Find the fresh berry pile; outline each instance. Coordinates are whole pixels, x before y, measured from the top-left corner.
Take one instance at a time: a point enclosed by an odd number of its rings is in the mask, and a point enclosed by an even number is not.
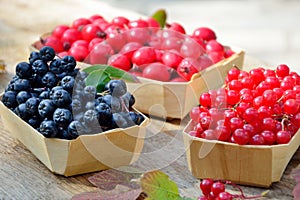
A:
[[[133,74],[147,78],[163,81],[185,82],[191,79],[192,75],[234,54],[231,48],[224,46],[218,42],[215,32],[211,29],[206,27],[200,27],[195,29],[192,34],[187,34],[184,28],[181,24],[175,22],[167,24],[164,28],[160,28],[160,24],[152,17],[145,19],[130,20],[122,16],[116,17],[109,21],[98,15],[94,15],[88,18],[79,18],[73,21],[71,25],[58,25],[52,30],[51,35],[42,39],[42,45],[50,46],[54,48],[57,54],[61,57],[67,55],[71,55],[78,61],[94,64],[108,64],[121,69],[132,72]]]
[[[128,92],[124,80],[110,80],[105,86],[103,93],[97,93],[95,86],[88,85],[84,84],[88,74],[76,68],[76,60],[71,56],[65,56],[61,58],[55,58],[55,52],[51,47],[45,46],[38,52],[32,52],[29,58],[29,62],[21,62],[16,65],[16,74],[9,83],[2,98],[3,104],[10,109],[17,115],[46,137],[54,137],[64,139],[74,139],[83,134],[92,134],[99,133],[116,128],[125,128],[137,124],[139,125],[144,119],[142,115],[132,111],[132,106],[135,101],[134,96]]]
[[[202,192],[203,196],[199,197],[198,200],[224,200],[243,199],[256,199],[261,198],[265,195],[264,193],[260,195],[254,196],[248,196],[250,197],[245,196],[241,188],[237,185],[229,181],[223,180],[215,180],[207,178],[206,179],[202,179],[200,183],[200,189]],[[226,191],[226,185],[229,185],[239,190],[239,194],[235,193],[236,194],[229,193],[231,192]]]
[[[226,78],[226,82],[224,87],[216,90],[211,90],[201,94],[199,101],[200,105],[194,108],[190,111],[190,115],[193,125],[193,129],[189,134],[194,136],[211,140],[217,140],[235,143],[242,145],[248,144],[253,145],[267,145],[284,144],[288,143],[298,130],[300,126],[300,76],[296,73],[291,71],[287,65],[281,64],[275,70],[260,68],[254,68],[248,72],[234,68],[229,71]]]

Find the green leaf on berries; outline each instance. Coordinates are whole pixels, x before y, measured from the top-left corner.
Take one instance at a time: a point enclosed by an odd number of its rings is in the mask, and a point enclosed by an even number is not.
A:
[[[111,79],[108,73],[101,69],[97,69],[99,70],[95,70],[90,73],[89,74],[86,79],[85,83],[87,84],[85,85],[91,85],[96,87],[97,92],[101,92],[103,91],[105,86]]]
[[[132,82],[139,82],[137,78],[129,73],[123,70],[116,68],[113,67],[108,65],[93,65],[89,67],[88,67],[82,70],[85,72],[89,74],[93,72],[94,71],[98,70],[102,70],[106,73],[112,78],[116,78],[121,79],[125,81]]]
[[[161,10],[158,10],[154,13],[153,13],[151,17],[157,21],[160,25],[161,28],[164,28],[166,23],[167,15],[165,10],[163,9],[159,9]]]
[[[177,200],[181,198],[179,194],[179,191],[177,186],[176,183],[169,179],[169,176],[162,172],[158,170],[148,172],[143,175],[140,180],[141,186],[143,191],[148,195],[148,199],[151,200],[162,200],[166,199],[173,200]]]

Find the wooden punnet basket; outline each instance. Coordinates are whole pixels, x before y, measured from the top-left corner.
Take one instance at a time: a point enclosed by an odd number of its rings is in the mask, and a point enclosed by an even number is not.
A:
[[[170,118],[183,119],[190,111],[193,107],[199,104],[199,98],[202,93],[207,91],[210,89],[215,89],[221,87],[224,83],[227,73],[231,68],[236,67],[242,69],[244,60],[245,51],[238,51],[234,55],[217,63],[198,73],[193,75],[192,79],[188,82],[163,82],[139,77],[140,83],[128,83],[128,90],[135,96],[136,100],[135,107],[142,112],[158,117],[165,118]]]
[[[82,135],[74,140],[67,140],[52,138],[46,138],[20,118],[0,102],[0,111],[3,122],[12,135],[25,145],[48,169],[54,173],[66,176],[70,176],[74,175],[103,170],[111,168],[129,165],[137,160],[142,150],[144,143],[144,139],[148,118],[145,117],[143,123],[138,126],[134,126],[124,129],[119,128],[93,135]]]
[[[264,145],[260,146],[256,145],[239,145],[226,142],[216,141],[193,137],[188,134],[192,127],[190,122],[183,131],[183,135],[186,151],[186,153],[189,169],[194,176],[199,179],[206,178],[223,179],[246,185],[265,187],[269,187],[274,182],[280,181],[282,175],[291,158],[298,148],[300,144],[300,130],[296,133],[288,144],[276,145]]]

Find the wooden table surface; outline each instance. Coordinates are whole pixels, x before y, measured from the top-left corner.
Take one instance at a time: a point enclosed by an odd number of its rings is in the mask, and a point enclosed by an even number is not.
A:
[[[42,33],[49,32],[56,24],[69,23],[74,19],[78,17],[87,17],[93,14],[102,14],[108,18],[117,15],[123,15],[133,19],[140,15],[132,12],[112,8],[99,2],[91,0],[84,1],[76,0],[29,1],[13,0],[0,0],[0,59],[4,60],[7,66],[8,73],[0,75],[0,91],[2,91],[14,73],[16,63],[27,60],[29,53],[29,45],[40,37]],[[52,173],[21,143],[16,139],[12,137],[0,119],[0,199],[70,199],[73,195],[88,191],[96,189],[86,179],[94,174],[93,173],[66,178]],[[201,193],[198,187],[199,181],[191,175],[188,169],[182,141],[178,135],[180,135],[182,126],[178,126],[180,121],[173,121],[166,123],[154,119],[152,129],[147,131],[147,136],[142,154],[139,160],[133,165],[143,170],[160,169],[166,173],[178,184],[181,194],[188,197],[195,197]],[[300,163],[300,151],[299,148],[288,165],[280,182],[273,184],[269,189],[270,191],[266,199],[293,199],[292,190],[296,184],[294,179],[291,176],[291,171]],[[246,195],[252,195],[259,194],[267,189],[261,188],[242,186]],[[252,58],[247,58],[245,68],[252,67],[263,63]],[[188,119],[184,119],[181,124],[184,125]]]

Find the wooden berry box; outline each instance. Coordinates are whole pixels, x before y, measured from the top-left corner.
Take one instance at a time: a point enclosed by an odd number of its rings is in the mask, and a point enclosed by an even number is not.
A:
[[[188,165],[191,172],[195,177],[200,179],[204,178],[225,179],[237,183],[247,185],[263,187],[269,187],[274,182],[280,181],[282,175],[291,158],[297,150],[300,144],[300,131],[297,132],[288,144],[274,145],[264,145],[260,146],[256,145],[239,145],[231,143],[219,141],[208,140],[191,136],[187,133],[192,129],[191,121],[185,128],[183,132],[183,136],[185,145]]]
[[[191,80],[187,82],[163,82],[140,77],[138,79],[142,82],[138,83],[128,83],[128,90],[135,96],[136,100],[135,107],[141,112],[162,118],[168,118],[183,119],[190,111],[193,107],[199,104],[200,95],[210,89],[215,89],[221,87],[224,83],[227,73],[231,68],[236,67],[242,70],[245,52],[241,50],[229,57],[215,64],[196,74],[194,74]]]
[[[52,138],[46,138],[36,130],[29,125],[10,110],[0,101],[0,114],[4,124],[11,134],[22,143],[51,171],[56,174],[67,176],[75,175],[103,170],[116,167],[129,165],[137,160],[142,150],[144,143],[144,138],[146,131],[146,126],[148,123],[148,119],[144,115],[145,119],[139,126],[135,126],[123,129],[120,128],[93,135],[82,135],[74,140],[67,140]]]

